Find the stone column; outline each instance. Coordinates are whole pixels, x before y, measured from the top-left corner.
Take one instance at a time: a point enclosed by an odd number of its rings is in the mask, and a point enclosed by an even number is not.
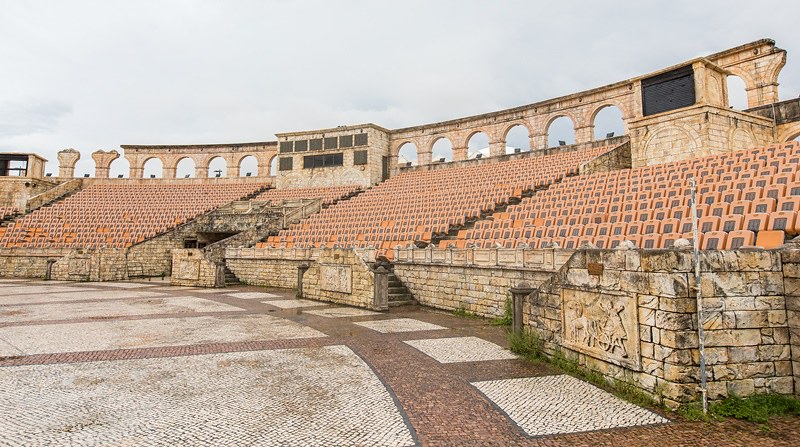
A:
[[[453,155],[453,161],[457,161],[466,160],[468,157],[468,149],[467,145],[462,147],[453,147],[452,151]]]
[[[96,167],[95,170],[95,178],[109,178],[110,174],[110,164],[121,155],[115,150],[109,151],[99,150],[92,153],[91,155],[95,162]]]
[[[519,333],[523,330],[523,306],[525,298],[537,289],[531,287],[528,283],[523,281],[521,282],[515,287],[510,288],[510,292],[512,295],[512,328],[514,332]]]
[[[59,170],[58,176],[70,178],[74,177],[74,172],[76,163],[81,158],[80,152],[72,148],[68,148],[58,152]]]
[[[380,266],[373,271],[374,275],[374,289],[372,307],[373,310],[385,311],[388,310],[388,271],[384,266]]]
[[[430,152],[419,152],[418,155],[418,165],[428,165],[432,163],[432,152],[428,151]]]
[[[546,149],[548,146],[547,140],[548,134],[537,134],[530,137],[530,147],[531,151]]]
[[[490,141],[489,146],[490,156],[499,156],[505,154],[505,141],[494,141]]]
[[[586,143],[593,141],[594,131],[594,125],[586,125],[588,126],[576,127],[575,130],[575,144],[579,144]]]
[[[306,264],[302,264],[297,267],[298,271],[297,280],[297,285],[296,296],[299,300],[303,298],[303,278],[305,273],[306,273],[310,266]]]

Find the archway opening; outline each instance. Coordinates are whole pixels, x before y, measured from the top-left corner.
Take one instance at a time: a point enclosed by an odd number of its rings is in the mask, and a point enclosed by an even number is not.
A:
[[[467,158],[469,159],[482,158],[490,157],[489,140],[488,135],[483,132],[477,132],[470,137],[467,144],[468,150]]]
[[[413,142],[407,142],[400,146],[398,154],[397,162],[398,166],[416,166],[418,163],[418,148]]]
[[[521,152],[528,152],[531,150],[530,143],[530,138],[528,129],[523,125],[519,124],[512,127],[507,131],[505,139],[505,154]]]
[[[575,132],[573,120],[566,116],[559,116],[550,123],[546,130],[547,136],[548,147],[553,147],[557,146],[570,145],[575,143]]]
[[[278,172],[278,157],[274,155],[270,161],[270,171],[269,171],[271,176],[276,176]]]
[[[441,137],[435,141],[432,147],[432,152],[431,156],[434,163],[439,162],[448,162],[453,160],[453,146],[450,140],[445,137]]]
[[[746,84],[740,77],[733,75],[729,75],[726,79],[728,96],[728,106],[736,110],[744,110],[748,108],[747,97]]]
[[[46,162],[45,167],[45,175],[50,174],[50,177],[55,177],[59,176],[60,164],[56,158],[55,160],[51,160]]]
[[[96,166],[95,161],[90,157],[82,158],[78,160],[75,166],[75,177],[83,178],[84,177],[95,177],[96,170]]]
[[[608,105],[603,107],[596,113],[593,121],[594,129],[594,140],[596,141],[625,134],[625,127],[622,112],[619,108],[613,105]]]
[[[245,157],[241,160],[239,164],[239,177],[258,177],[258,159],[254,156],[250,155]]]
[[[156,158],[150,158],[144,163],[143,168],[143,178],[163,178],[163,163],[160,159]]]
[[[208,178],[217,177],[227,177],[227,163],[224,158],[220,157],[215,157],[209,162],[208,169]]]
[[[110,163],[109,170],[109,178],[128,178],[130,175],[130,162],[123,156],[121,156]]]
[[[176,165],[176,172],[175,174],[176,178],[194,178],[196,173],[196,166],[195,162],[192,158],[186,157],[178,161]]]

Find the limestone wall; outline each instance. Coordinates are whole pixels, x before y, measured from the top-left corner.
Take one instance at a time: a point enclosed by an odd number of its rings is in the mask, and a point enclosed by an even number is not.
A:
[[[83,281],[114,281],[127,279],[126,249],[73,249],[56,261],[52,267],[51,279],[56,280]]]
[[[550,353],[560,351],[586,368],[597,371],[608,377],[629,381],[673,405],[696,399],[699,380],[699,357],[694,276],[691,252],[671,250],[590,250],[577,252],[555,275],[527,298],[524,307],[525,323],[541,335]],[[707,373],[710,399],[718,399],[734,393],[741,396],[762,392],[793,393],[791,352],[781,260],[778,252],[758,251],[703,251],[701,258],[701,288],[704,299]]]
[[[788,249],[782,251],[783,275],[787,317],[787,323],[791,345],[791,352],[792,368],[794,376],[794,381],[795,393],[800,395],[800,246],[797,244],[791,244]]]
[[[182,286],[213,287],[217,286],[216,275],[216,265],[209,261],[204,255],[202,250],[198,249],[181,249],[172,251],[172,268],[171,285]]]
[[[509,288],[524,280],[534,286],[544,282],[568,260],[574,250],[550,249],[431,249],[396,249],[394,273],[406,286],[420,304],[450,311],[460,309],[489,318],[502,315]]]
[[[42,278],[46,275],[48,260],[56,260],[66,255],[71,249],[0,249],[0,277]]]
[[[43,193],[57,185],[54,182],[24,177],[0,177],[0,207],[14,207],[24,211],[29,199]]]

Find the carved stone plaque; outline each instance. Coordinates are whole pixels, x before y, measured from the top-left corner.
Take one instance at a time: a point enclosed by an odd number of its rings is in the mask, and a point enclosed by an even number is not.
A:
[[[183,259],[185,260],[181,260],[178,266],[177,279],[191,280],[195,280],[199,279],[200,260],[187,260]]]
[[[635,370],[641,370],[640,344],[639,339],[637,304],[635,295],[616,294],[576,290],[564,288],[562,292],[563,343],[565,347],[579,351],[593,357]]]
[[[352,271],[350,266],[331,264],[320,264],[320,286],[321,290],[331,291],[345,293],[349,294],[352,293]]]

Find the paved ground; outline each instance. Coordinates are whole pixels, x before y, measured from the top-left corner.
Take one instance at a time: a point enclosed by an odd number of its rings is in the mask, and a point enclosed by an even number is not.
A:
[[[197,445],[377,446],[492,445],[800,445],[797,418],[774,421],[769,432],[743,422],[708,424],[682,422],[672,415],[639,408],[549,367],[527,363],[504,349],[504,331],[485,322],[414,307],[404,307],[386,314],[292,298],[287,291],[242,286],[217,290],[169,287],[161,281],[114,283],[67,283],[0,279],[0,446],[78,445],[82,446]]]

